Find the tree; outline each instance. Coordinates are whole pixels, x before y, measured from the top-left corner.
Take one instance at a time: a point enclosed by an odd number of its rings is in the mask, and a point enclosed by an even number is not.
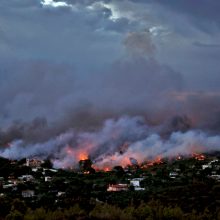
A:
[[[130,206],[126,207],[123,211],[124,214],[122,215],[124,216],[126,220],[131,220],[136,219],[135,216],[135,208],[133,206]]]
[[[4,217],[10,212],[11,208],[11,199],[10,199],[7,197],[1,197],[0,200],[0,218],[3,217]]]
[[[9,160],[4,158],[0,157],[0,172],[1,176],[6,178],[11,172],[12,168]]]
[[[27,207],[25,203],[19,199],[14,199],[12,203],[12,205],[11,210],[14,211],[16,210],[17,211],[23,214],[27,211]]]
[[[23,158],[18,161],[18,165],[21,165],[26,164],[26,158]]]
[[[90,172],[94,173],[94,169],[92,167],[92,161],[89,159],[85,159],[87,160],[80,160],[79,163],[80,170],[83,172]]]
[[[153,213],[151,208],[147,205],[142,202],[138,208],[134,211],[134,216],[138,219],[153,219]]]
[[[22,220],[23,218],[23,214],[16,210],[15,210],[11,212],[6,216],[6,218],[4,219],[9,220]]]
[[[41,167],[51,169],[53,166],[50,160],[48,159],[46,159],[42,165],[41,163]]]
[[[183,219],[183,214],[182,210],[178,207],[173,208],[171,207],[165,207],[163,210],[163,219],[172,220],[178,220]]]
[[[125,173],[124,169],[120,166],[116,166],[112,169],[113,173],[114,171],[115,173],[118,178],[123,177],[123,176]]]
[[[53,195],[49,194],[45,194],[40,198],[39,202],[39,206],[40,205],[45,208],[48,209],[52,209],[54,207],[55,197]]]
[[[72,220],[70,219],[75,219],[82,218],[86,216],[86,212],[82,209],[80,208],[78,204],[76,204],[76,205],[72,207],[67,210],[65,210],[64,214],[67,219]]]
[[[121,217],[123,214],[122,210],[120,208],[106,204],[102,205],[103,204],[97,204],[94,209],[90,212],[90,218],[95,219],[100,219],[111,220],[115,220],[122,219]]]
[[[47,213],[45,209],[43,208],[39,208],[35,210],[34,211],[29,209],[25,215],[24,218],[24,220],[43,220],[47,219]]]

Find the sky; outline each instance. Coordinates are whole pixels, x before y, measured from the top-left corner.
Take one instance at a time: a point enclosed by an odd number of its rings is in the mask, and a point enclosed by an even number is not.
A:
[[[219,62],[220,54],[220,0],[100,0],[0,0],[0,125],[2,132],[16,125],[19,129],[28,126],[32,128],[48,126],[53,128],[55,133],[72,128],[89,130],[97,127],[106,119],[119,117],[124,115],[137,116],[141,115],[151,124],[158,125],[178,116],[185,118],[190,121],[190,126],[213,131],[220,131],[220,66]],[[38,128],[35,135],[39,134]]]

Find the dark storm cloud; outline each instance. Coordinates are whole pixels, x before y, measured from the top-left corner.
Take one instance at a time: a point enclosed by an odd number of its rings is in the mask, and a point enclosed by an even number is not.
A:
[[[176,11],[184,14],[189,15],[189,18],[196,22],[198,26],[200,22],[202,28],[202,24],[201,23],[205,22],[207,26],[213,27],[213,23],[214,24],[219,27],[220,21],[220,16],[219,12],[220,8],[220,2],[217,0],[212,0],[208,1],[204,0],[193,0],[195,1],[187,0],[181,0],[177,1],[173,0],[157,0],[155,1],[165,6],[167,6]]]
[[[220,49],[220,44],[207,44],[199,42],[195,42],[194,45],[199,47],[206,48],[216,49]]]
[[[201,22],[203,21],[212,22],[219,26],[220,22],[220,16],[219,12],[220,8],[220,2],[217,0],[209,0],[211,1],[203,0],[193,0],[195,1],[189,0],[177,0],[179,1],[173,0],[131,0],[134,2],[138,3],[155,4],[159,4],[163,6],[168,7],[173,10],[177,13],[182,13],[188,15],[190,19],[191,18]],[[210,25],[212,25],[211,22]]]

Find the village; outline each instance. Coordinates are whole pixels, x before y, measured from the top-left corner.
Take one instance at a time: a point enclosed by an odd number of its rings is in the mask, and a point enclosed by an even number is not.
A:
[[[79,161],[79,166],[76,170],[68,169],[64,170],[60,169],[54,169],[50,161],[48,160],[41,160],[36,158],[28,159],[23,159],[19,161],[12,161],[1,158],[0,177],[0,196],[3,197],[9,195],[14,198],[28,199],[34,201],[36,201],[46,195],[53,195],[55,203],[56,202],[67,196],[69,188],[73,187],[77,188],[81,181],[87,180],[90,183],[88,189],[91,189],[91,194],[98,194],[102,192],[137,191],[149,191],[150,188],[160,185],[160,187],[168,185],[181,185],[185,183],[189,183],[199,179],[203,181],[211,181],[220,182],[220,161],[218,157],[209,155],[195,154],[189,158],[184,158],[180,156],[171,161],[164,159],[156,160],[152,162],[139,165],[134,163],[124,168],[120,166],[116,166],[106,171],[101,170],[97,171],[93,169],[91,160],[87,159]],[[76,178],[78,182],[76,186],[73,185]],[[94,198],[99,200],[99,198]]]
[[[105,207],[106,205],[118,207],[123,210],[130,206],[138,208],[143,202],[147,204],[152,204],[152,201],[159,201],[159,204],[171,207],[179,207],[185,214],[195,209],[198,213],[204,211],[207,207],[215,213],[219,206],[220,196],[220,158],[218,153],[212,154],[194,154],[189,157],[179,156],[173,159],[157,158],[153,161],[148,161],[142,164],[134,163],[124,167],[116,166],[111,169],[99,170],[95,170],[91,160],[87,159],[79,161],[78,166],[74,169],[54,169],[50,160],[43,160],[36,158],[26,158],[19,160],[10,160],[0,157],[0,206],[5,207],[0,215],[3,218],[8,215],[14,215],[15,203],[21,216],[23,216],[29,209],[32,212],[39,209],[48,210],[65,210],[74,206],[78,206],[74,212],[79,213],[78,207],[88,217],[91,210],[96,210],[97,206]],[[153,205],[152,209],[156,208]]]

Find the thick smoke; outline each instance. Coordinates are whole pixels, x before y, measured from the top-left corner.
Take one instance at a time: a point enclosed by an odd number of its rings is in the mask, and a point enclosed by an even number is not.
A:
[[[3,2],[1,6],[0,23],[0,146],[1,156],[12,158],[33,157],[52,158],[55,167],[66,167],[76,164],[79,159],[89,155],[97,166],[132,163],[155,157],[158,153],[164,156],[179,154],[188,154],[194,151],[217,149],[220,129],[219,56],[219,0],[209,1],[201,0],[199,5],[202,10],[197,10],[196,3],[189,0],[183,1],[166,0],[148,1],[139,0],[119,1],[105,0],[101,1],[91,0],[39,1],[22,1],[12,0]]]
[[[148,31],[144,31],[146,32],[133,32],[128,34],[124,41],[124,43],[128,50],[132,53],[132,52],[135,53],[135,57],[139,52],[140,54],[141,55],[145,55],[149,56],[153,55],[156,49],[155,46],[152,41],[150,32]]]
[[[49,64],[41,61],[29,63],[18,62],[13,65],[20,67],[16,69],[6,63],[6,72],[2,71],[2,75],[5,81],[0,81],[0,96],[2,107],[0,110],[2,128],[0,131],[0,145],[20,138],[26,142],[40,142],[53,137],[71,128],[79,130],[91,130],[101,126],[104,120],[114,117],[119,117],[124,114],[147,116],[151,120],[157,118],[158,121],[165,119],[160,110],[169,106],[169,93],[172,91],[180,91],[184,82],[181,75],[167,66],[159,64],[151,55],[153,55],[149,33],[139,33],[132,33],[127,36],[125,41],[126,49],[131,52],[131,57],[124,57],[111,64],[108,69],[105,68],[87,75],[85,72],[81,75],[70,66],[66,66],[62,64]],[[147,46],[141,49],[139,41],[139,35],[142,40],[141,45],[144,44],[145,37]],[[12,73],[7,76],[7,71]],[[166,117],[170,117],[167,113]]]
[[[133,161],[137,160],[138,163],[153,159],[158,156],[165,157],[174,157],[180,155],[191,155],[192,153],[196,153],[219,150],[220,136],[216,135],[209,135],[199,130],[191,130],[184,132],[179,131],[173,132],[167,138],[163,138],[158,131],[157,127],[148,126],[143,117],[131,117],[125,116],[116,120],[112,119],[106,120],[102,127],[95,132],[76,132],[71,130],[64,133],[43,143],[31,144],[26,144],[21,140],[16,140],[6,147],[1,149],[0,154],[1,156],[12,159],[20,159],[26,157],[50,158],[52,160],[55,167],[64,168],[72,167],[76,165],[80,159],[91,158],[95,167],[99,168],[112,167],[118,165],[127,166],[125,165],[131,164],[131,157]]]
[[[206,94],[183,92],[183,80],[181,76],[170,68],[160,64],[152,56],[152,52],[147,51],[145,56],[139,54],[135,57],[133,38],[132,33],[132,45],[127,49],[132,50],[131,57],[116,62],[102,75],[94,73],[93,78],[82,79],[76,74],[65,71],[61,73],[61,69],[38,63],[33,66],[26,67],[13,75],[17,80],[16,85],[11,88],[5,86],[1,87],[2,94],[7,94],[7,98],[2,96],[2,112],[5,117],[2,121],[4,125],[0,131],[1,156],[12,159],[20,159],[26,157],[50,158],[53,162],[54,166],[67,168],[76,165],[80,159],[91,158],[97,168],[112,167],[116,165],[126,165],[131,163],[131,157],[140,163],[158,156],[165,156],[188,155],[194,152],[218,150],[219,136],[219,93]],[[16,83],[8,77],[10,84]],[[14,118],[20,120],[9,123]],[[130,116],[122,117],[125,113]],[[24,79],[29,76],[28,82]],[[26,106],[30,110],[24,110]],[[129,43],[131,39],[126,42]]]

